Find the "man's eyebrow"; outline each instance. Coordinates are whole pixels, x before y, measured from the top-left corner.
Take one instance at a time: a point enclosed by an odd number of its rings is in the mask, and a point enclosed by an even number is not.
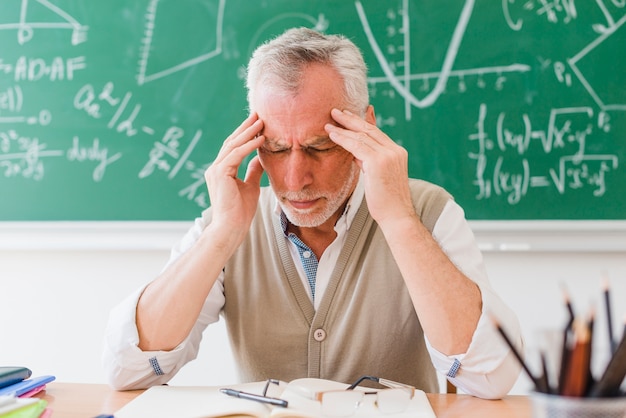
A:
[[[312,140],[302,145],[305,147],[313,147],[326,145],[329,143],[335,144],[334,143],[326,134],[326,136],[322,136],[316,137]]]
[[[304,148],[311,147],[317,147],[326,145],[330,143],[335,144],[327,135],[325,136],[320,136],[314,137],[310,140],[300,145]],[[264,143],[271,145],[279,147],[287,147],[285,142],[278,138],[273,138],[267,137]]]

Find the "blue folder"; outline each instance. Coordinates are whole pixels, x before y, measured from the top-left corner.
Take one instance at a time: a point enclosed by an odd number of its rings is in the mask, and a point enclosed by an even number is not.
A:
[[[44,375],[24,380],[20,382],[0,389],[0,395],[5,395],[20,396],[34,389],[35,389],[55,380],[55,376],[49,375]]]

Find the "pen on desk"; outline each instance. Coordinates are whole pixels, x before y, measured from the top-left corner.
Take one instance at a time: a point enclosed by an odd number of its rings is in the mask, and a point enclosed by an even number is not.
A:
[[[227,388],[221,388],[220,391],[226,395],[240,398],[269,404],[284,407],[288,407],[288,401],[282,399],[264,396],[241,391]]]

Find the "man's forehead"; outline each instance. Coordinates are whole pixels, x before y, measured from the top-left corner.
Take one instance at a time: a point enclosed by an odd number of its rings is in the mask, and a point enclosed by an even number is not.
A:
[[[312,145],[323,144],[330,141],[328,134],[325,129],[325,125],[329,123],[337,124],[332,118],[330,113],[330,109],[318,112],[304,112],[290,109],[285,113],[279,113],[265,112],[264,109],[258,114],[264,123],[264,127],[261,132],[266,138],[269,143],[282,144],[298,143],[304,145]]]

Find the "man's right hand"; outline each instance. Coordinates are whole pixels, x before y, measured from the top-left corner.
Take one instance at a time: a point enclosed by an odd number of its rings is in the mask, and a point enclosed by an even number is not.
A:
[[[244,180],[237,178],[239,168],[246,157],[247,157],[263,144],[265,138],[261,133],[263,126],[263,121],[258,118],[257,114],[253,113],[225,140],[215,160],[206,171],[205,175],[212,211],[212,231],[223,230],[235,238],[241,241],[248,230],[257,206],[260,189],[260,182],[263,171],[257,155],[249,162]]]
[[[244,180],[237,178],[238,170],[243,160],[257,149],[265,139],[260,133],[264,123],[254,114],[246,119],[224,142],[214,162],[204,173],[211,201],[212,220],[192,247],[171,264],[151,283],[146,287],[138,302],[136,313],[136,321],[139,338],[139,348],[145,351],[171,350],[180,344],[187,337],[197,321],[206,298],[223,269],[224,264],[244,239],[257,207],[263,170],[257,156],[250,161]]]

